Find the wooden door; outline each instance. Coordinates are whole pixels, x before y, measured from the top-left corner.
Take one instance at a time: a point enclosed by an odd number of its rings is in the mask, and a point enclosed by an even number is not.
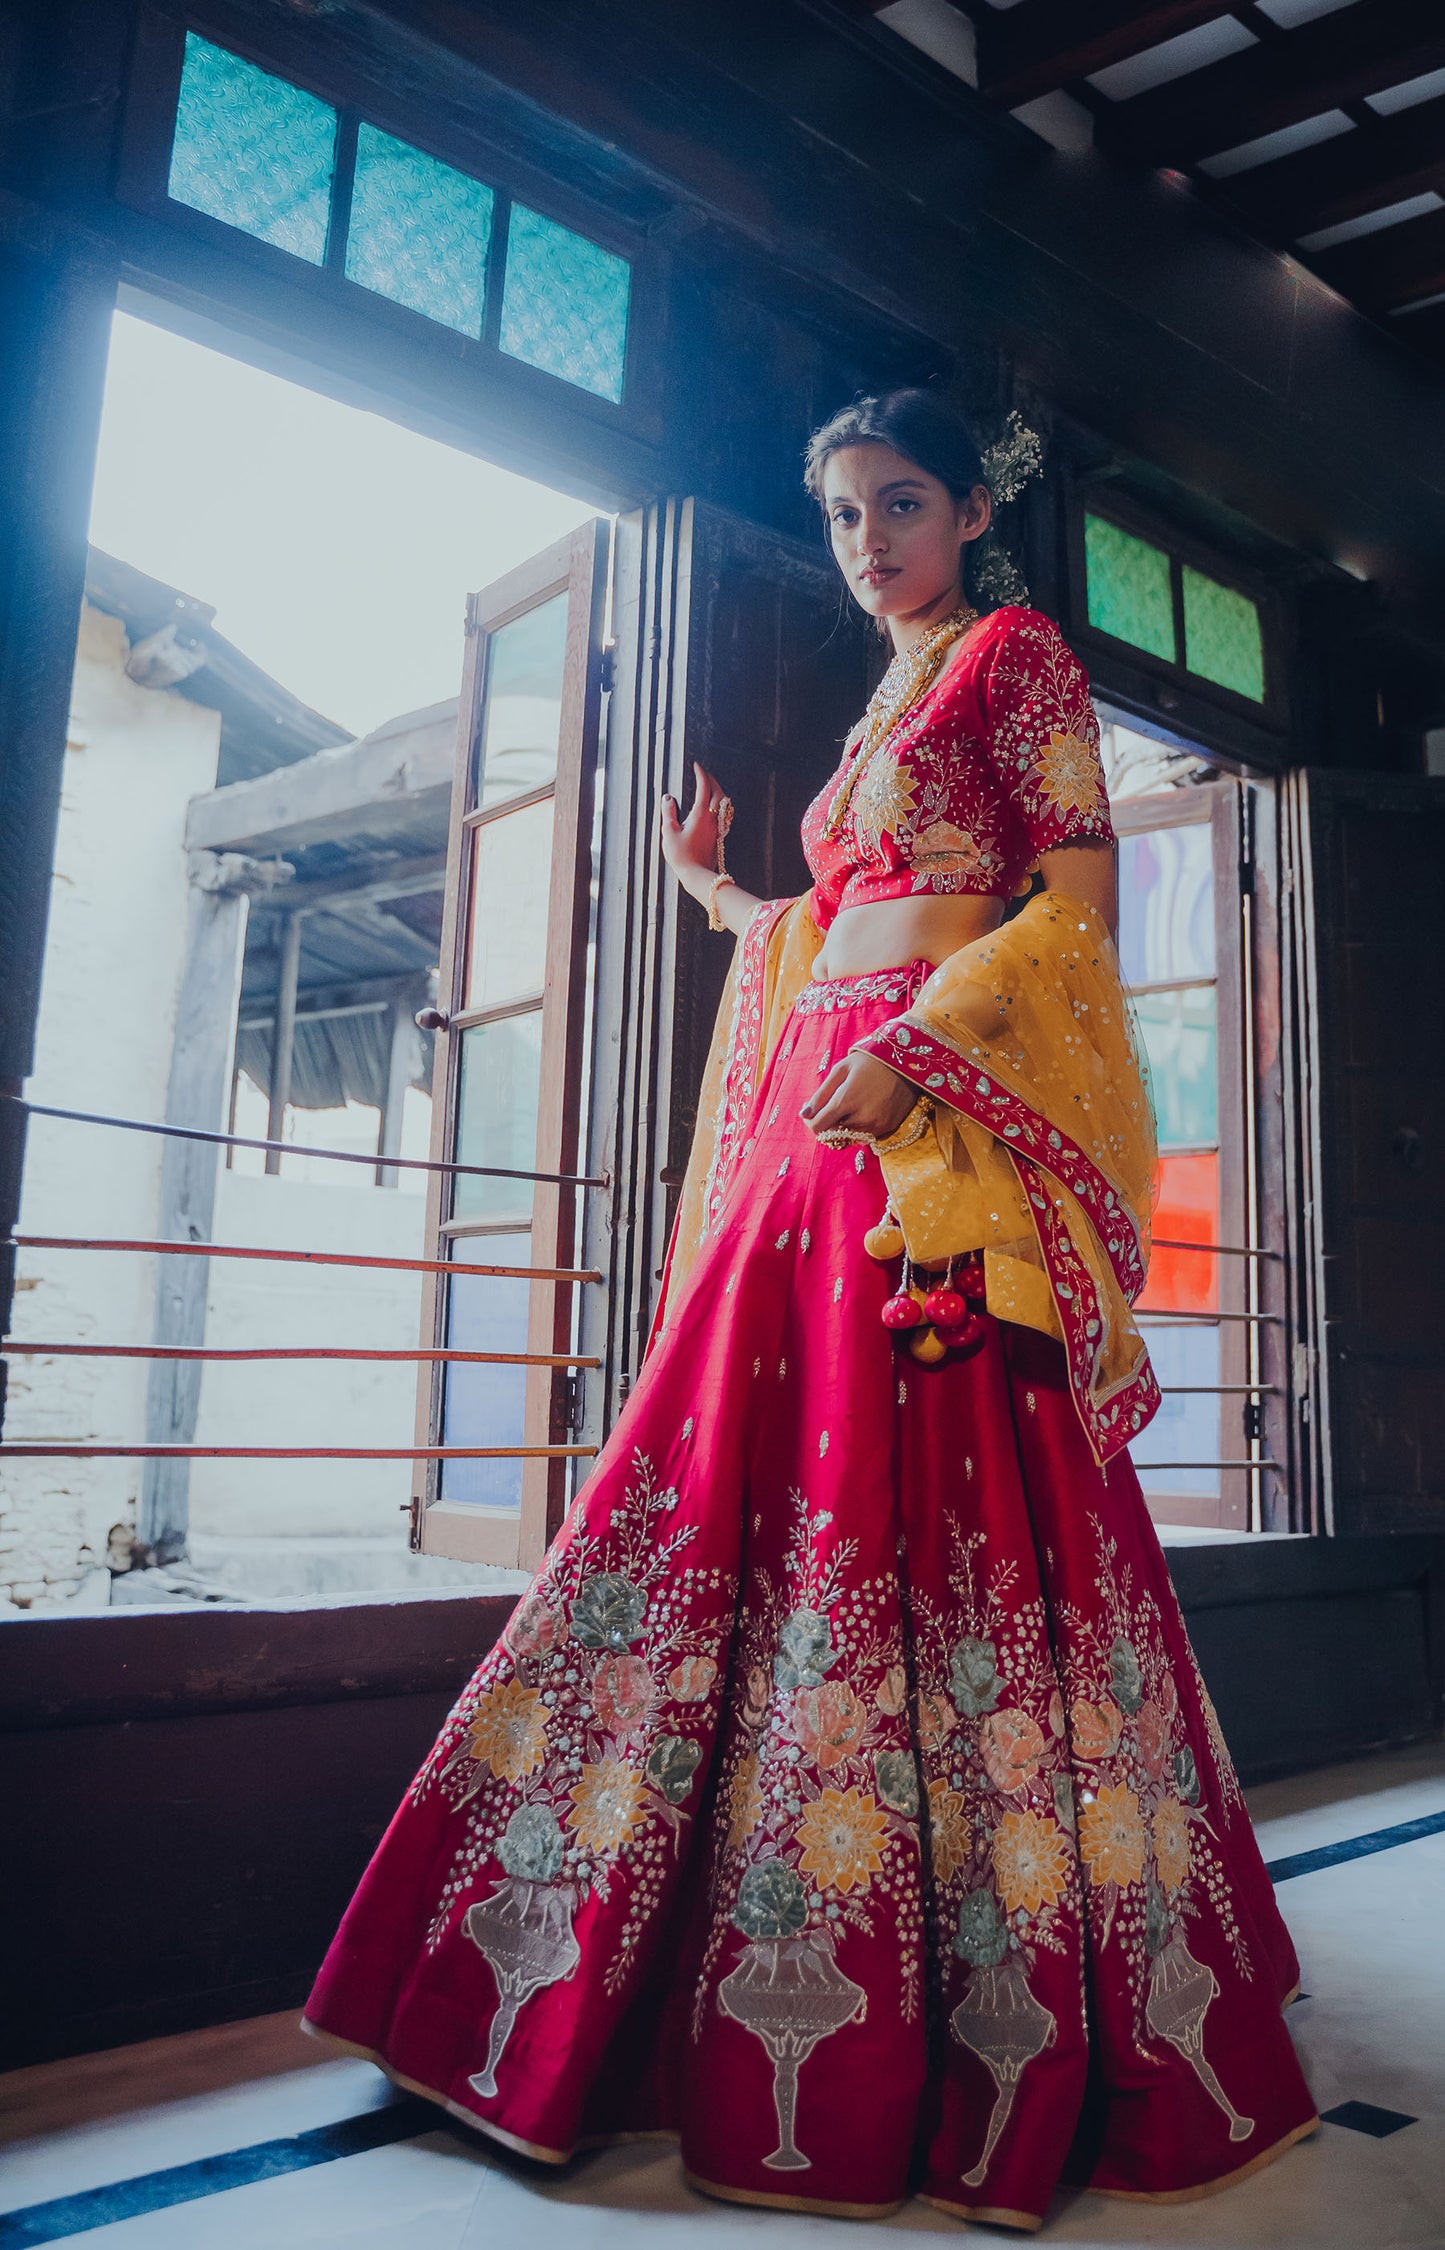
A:
[[[1318,1350],[1307,1350],[1304,1375],[1319,1478],[1318,1528],[1339,1533],[1445,1529],[1445,1056],[1440,1033],[1445,951],[1445,779],[1309,769],[1291,777],[1289,806],[1300,995],[1302,1237]]]
[[[456,1264],[568,1270],[576,1266],[577,1190],[544,1175],[575,1175],[586,1084],[585,1031],[593,810],[602,683],[609,524],[598,518],[469,600],[450,827],[433,1089],[432,1158],[494,1168],[499,1176],[433,1175],[427,1203],[427,1255]],[[434,1461],[415,1486],[412,1543],[421,1552],[530,1569],[540,1560],[566,1488],[567,1460],[534,1455]],[[533,1449],[572,1443],[574,1384],[567,1370],[541,1365],[455,1363],[424,1368],[418,1403],[418,1444]],[[574,1284],[515,1275],[436,1277],[423,1301],[423,1344],[460,1350],[564,1356],[572,1350]]]

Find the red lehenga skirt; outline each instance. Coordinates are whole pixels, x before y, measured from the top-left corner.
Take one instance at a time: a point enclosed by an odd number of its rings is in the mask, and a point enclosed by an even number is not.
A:
[[[1201,2194],[1269,2160],[1316,2120],[1281,2014],[1298,1970],[1131,1465],[1095,1466],[1053,1341],[991,1320],[977,1354],[920,1366],[880,1323],[896,1275],[861,1247],[884,1202],[874,1155],[821,1148],[797,1112],[833,1060],[899,1005],[896,975],[813,985],[797,1003],[759,1086],[747,1151],[722,1215],[539,1577],[464,1693],[376,1853],[320,1972],[307,2019],[515,2150],[555,2162],[596,2137],[669,2131],[696,2186],[739,2201],[858,2216],[886,2213],[912,2192],[963,2216],[1036,2228],[1059,2182],[1163,2200]]]

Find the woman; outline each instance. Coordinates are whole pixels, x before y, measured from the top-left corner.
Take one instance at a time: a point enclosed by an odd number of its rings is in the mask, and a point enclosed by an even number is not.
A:
[[[890,634],[895,658],[803,828],[815,888],[801,901],[756,901],[715,866],[726,804],[703,771],[688,817],[664,803],[661,846],[680,882],[738,939],[651,1351],[626,1408],[533,1587],[459,1702],[360,1887],[317,1983],[307,2019],[513,2148],[550,2162],[617,2133],[676,2132],[693,2183],[723,2198],[860,2217],[889,2212],[911,2191],[960,2216],[1036,2229],[1060,2180],[1157,2200],[1201,2194],[1269,2160],[1316,2122],[1280,2013],[1298,1972],[1125,1450],[1158,1399],[1129,1303],[1144,1281],[1153,1138],[1114,957],[1112,837],[1086,680],[1051,623],[1026,608],[977,617],[963,599],[965,557],[991,520],[980,460],[956,415],[928,393],[904,392],[847,409],[813,438],[807,474],[849,591]],[[1003,924],[1036,865],[1046,887]]]

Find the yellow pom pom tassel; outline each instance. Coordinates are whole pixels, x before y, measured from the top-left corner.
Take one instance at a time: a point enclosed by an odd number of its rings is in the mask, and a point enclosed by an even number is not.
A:
[[[948,1346],[933,1327],[924,1327],[912,1332],[909,1339],[909,1349],[916,1359],[926,1365],[936,1364],[945,1357]]]
[[[881,1221],[869,1229],[863,1238],[865,1251],[876,1260],[887,1261],[901,1254],[904,1248],[904,1239],[901,1231],[896,1224],[888,1221]]]

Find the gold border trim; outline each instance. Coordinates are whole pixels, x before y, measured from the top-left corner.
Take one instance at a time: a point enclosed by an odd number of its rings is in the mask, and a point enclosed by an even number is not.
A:
[[[304,2016],[299,2020],[305,2033],[343,2052],[371,2062],[398,2087],[427,2099],[466,2125],[490,2137],[514,2152],[535,2160],[556,2166],[568,2164],[575,2150],[560,2151],[527,2141],[480,2117],[438,2091],[397,2071],[376,2050],[327,2031]]]
[[[1006,2226],[1030,2233],[1038,2232],[1045,2222],[1040,2216],[1003,2207],[976,2206],[952,2202],[939,2196],[920,2192],[918,2200],[951,2215],[976,2223]]]
[[[712,2198],[737,2204],[856,2220],[875,2220],[893,2215],[904,2207],[905,2197],[883,2203],[853,2203],[743,2189],[709,2182],[683,2164],[684,2178],[691,2187]]]
[[[1318,2130],[1321,2120],[1316,2114],[1244,2165],[1192,2187],[1168,2191],[1140,2191],[1088,2185],[1083,2191],[1112,2199],[1155,2204],[1176,2204],[1203,2200],[1226,2189],[1268,2166],[1295,2144]]]

